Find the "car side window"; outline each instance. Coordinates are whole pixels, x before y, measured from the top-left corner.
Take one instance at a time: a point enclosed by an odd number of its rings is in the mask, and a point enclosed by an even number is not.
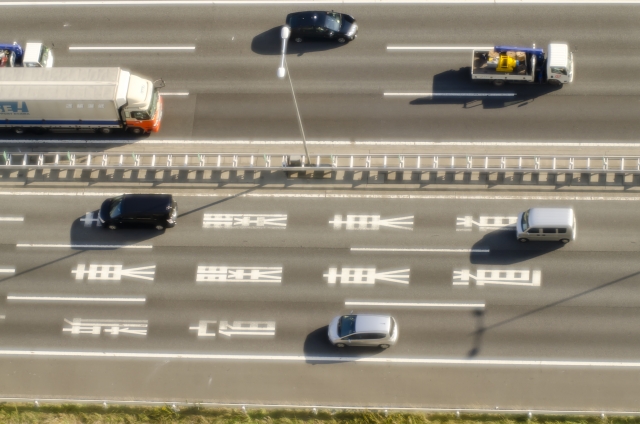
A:
[[[567,229],[565,228],[559,228],[558,231],[558,233],[566,233],[567,231]]]
[[[544,234],[554,234],[556,233],[556,229],[554,228],[544,228],[543,231]]]
[[[530,234],[536,234],[540,233],[540,229],[538,228],[530,228],[527,232]]]

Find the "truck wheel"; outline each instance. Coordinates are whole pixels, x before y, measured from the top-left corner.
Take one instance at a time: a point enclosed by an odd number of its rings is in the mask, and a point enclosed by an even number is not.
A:
[[[504,85],[505,83],[505,81],[503,80],[493,80],[493,83],[494,85],[499,87]]]
[[[548,80],[548,82],[550,85],[558,86],[562,84],[561,83],[559,80],[552,79]]]
[[[129,132],[135,135],[139,135],[143,134],[144,131],[141,128],[137,127],[131,127],[130,129],[129,127]]]
[[[17,134],[24,134],[25,131],[24,128],[15,128],[14,131]]]
[[[293,40],[297,43],[300,43],[304,40],[300,37],[297,37]]]
[[[98,130],[100,131],[99,132],[103,134],[111,134],[112,131],[111,128],[102,128]]]

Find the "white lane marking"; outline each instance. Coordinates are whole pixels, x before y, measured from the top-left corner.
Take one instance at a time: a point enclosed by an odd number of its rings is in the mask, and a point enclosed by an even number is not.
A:
[[[474,225],[477,226],[479,231],[500,230],[514,230],[519,216],[479,216],[478,221],[475,221],[471,215],[466,216],[460,216],[456,218],[456,231],[472,231]]]
[[[345,306],[370,306],[393,307],[414,307],[437,308],[485,308],[485,303],[470,303],[458,302],[454,303],[438,302],[379,302],[357,301],[345,301]]]
[[[84,227],[92,227],[92,223],[96,223],[96,227],[100,227],[103,225],[102,224],[99,218],[99,214],[97,211],[95,214],[95,219],[94,216],[94,212],[86,212],[85,217],[80,219],[80,222],[84,222]]]
[[[7,317],[5,315],[0,315],[0,320],[3,320]]]
[[[464,248],[456,249],[432,248],[361,248],[353,247],[349,250],[354,251],[381,252],[408,252],[431,253],[490,253],[490,249],[468,249]]]
[[[475,275],[471,273],[469,269],[459,269],[453,271],[453,279],[452,284],[455,286],[469,286],[472,279],[477,286],[494,285],[499,285],[533,287],[541,287],[541,270],[535,270],[531,271],[527,269],[483,269],[477,268]]]
[[[432,46],[387,46],[387,50],[430,50],[434,51],[449,50],[460,50],[464,51],[471,50],[490,50],[494,48],[494,46]]]
[[[385,282],[409,285],[410,273],[410,269],[401,269],[383,272],[378,272],[375,267],[342,267],[340,271],[335,267],[330,267],[327,273],[323,274],[323,277],[327,278],[327,282],[332,285],[337,283],[351,285],[373,285],[377,282]]]
[[[126,334],[147,336],[148,320],[124,320],[102,319],[87,319],[75,318],[72,320],[64,319],[65,324],[69,326],[63,326],[63,332],[68,332],[75,335],[80,334],[84,334],[99,335],[103,333],[108,333],[112,336],[117,336],[120,334]]]
[[[7,295],[7,301],[39,301],[62,302],[93,302],[116,303],[124,302],[125,303],[146,303],[146,297],[97,297],[75,296],[41,296],[19,295]]]
[[[15,273],[15,268],[0,268],[0,273]]]
[[[189,94],[189,92],[160,92],[159,94],[162,96],[188,96]]]
[[[196,282],[201,283],[269,283],[281,284],[282,280],[282,267],[237,267],[215,266],[198,266],[197,271]]]
[[[584,147],[588,148],[599,147],[621,147],[638,148],[638,142],[598,142],[522,141],[505,142],[501,141],[370,141],[366,140],[360,141],[330,140],[308,140],[306,144],[313,145],[342,146],[424,146],[488,147]],[[130,141],[126,140],[112,140],[102,139],[100,140],[21,140],[20,143],[27,144],[98,144],[103,144],[113,142],[121,145],[132,144],[168,145],[172,144],[179,145],[258,145],[262,146],[269,145],[302,145],[302,141],[288,140],[164,140],[158,139]],[[0,145],[6,142],[0,140]]]
[[[343,219],[342,215],[336,214],[333,219],[328,222],[332,224],[334,229],[338,230],[342,229],[343,224],[347,230],[378,230],[382,227],[385,227],[412,231],[414,216],[409,216],[393,218],[381,219],[379,215],[348,215]]]
[[[227,321],[221,321],[219,325],[218,333],[230,337],[235,335],[254,336],[274,336],[276,328],[276,321],[234,321],[230,323]]]
[[[561,367],[610,368],[640,368],[640,361],[608,361],[566,360],[498,359],[428,358],[376,357],[348,356],[294,355],[262,355],[240,354],[207,354],[185,353],[155,352],[79,351],[31,350],[21,350],[1,349],[0,356],[55,357],[125,358],[132,359],[180,359],[213,360],[248,361],[291,362],[353,362],[379,364],[449,365],[472,366],[516,366]]]
[[[272,198],[294,198],[317,199],[328,198],[337,199],[341,198],[348,199],[422,199],[429,200],[433,199],[456,200],[559,200],[566,201],[570,200],[581,201],[640,201],[640,196],[598,196],[577,194],[555,195],[480,195],[455,193],[451,194],[357,194],[325,192],[321,193],[255,193],[233,194],[203,193],[175,193],[175,197],[227,198],[231,197]],[[0,196],[40,196],[83,197],[113,197],[123,194],[119,192],[55,192],[13,191],[11,192],[0,192]],[[18,244],[17,247],[57,247],[100,248],[127,248],[152,249],[152,245],[74,245],[52,244]],[[148,190],[138,190],[139,193],[156,193],[152,188]]]
[[[208,329],[208,325],[210,324],[214,324],[218,321],[200,320],[198,324],[199,325],[191,326],[190,325],[189,330],[196,330],[197,332],[197,336],[200,337],[215,337],[217,333],[213,332],[209,332]]]
[[[92,50],[103,51],[112,51],[117,50],[130,51],[134,51],[149,50],[153,51],[160,50],[164,51],[167,50],[186,50],[191,51],[195,50],[196,46],[70,46],[69,49],[71,51],[88,51]]]
[[[20,243],[16,245],[17,247],[36,248],[63,248],[96,249],[152,249],[152,245],[100,245],[78,244],[32,244]]]
[[[75,275],[75,280],[78,280],[82,281],[85,277],[89,281],[120,281],[123,276],[131,278],[152,281],[154,280],[156,265],[133,268],[123,268],[123,265],[106,265],[90,264],[87,269],[86,264],[78,264],[75,270],[70,271]]]
[[[0,217],[0,222],[23,222],[25,218],[21,217]]]
[[[203,228],[273,228],[282,229],[286,228],[287,222],[287,214],[234,214],[230,213],[222,214],[217,214],[205,213],[203,217]]]
[[[140,6],[157,5],[262,5],[303,4],[335,4],[336,0],[66,0],[48,1],[9,1],[0,3],[0,6],[55,6],[78,5],[100,6],[121,5]],[[640,0],[339,0],[343,4],[471,4],[475,5],[492,4],[579,4],[639,4]]]
[[[418,92],[386,92],[382,95],[390,97],[414,96],[429,97],[513,97],[517,95],[516,93],[448,93]]]

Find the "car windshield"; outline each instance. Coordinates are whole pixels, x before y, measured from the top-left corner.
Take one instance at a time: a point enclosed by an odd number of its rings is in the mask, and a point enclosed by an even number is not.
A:
[[[521,225],[522,225],[522,230],[525,231],[529,228],[528,220],[529,214],[529,210],[527,210],[527,211],[523,213]]]
[[[333,31],[339,31],[341,26],[341,15],[338,13],[327,13],[324,17],[324,23],[319,23],[319,25],[329,29]],[[323,19],[319,16],[318,23]]]
[[[111,218],[115,218],[121,215],[122,212],[121,207],[123,198],[124,197],[121,196],[114,198],[111,204],[110,213],[111,214],[109,214]]]
[[[349,335],[355,332],[355,328],[356,316],[354,315],[347,315],[341,317],[338,323],[338,333],[341,338]]]

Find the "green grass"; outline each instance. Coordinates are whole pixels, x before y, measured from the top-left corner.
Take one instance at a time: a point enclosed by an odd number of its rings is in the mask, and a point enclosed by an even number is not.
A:
[[[386,416],[382,413],[366,411],[333,412],[321,409],[316,415],[310,410],[278,410],[248,409],[246,414],[239,409],[187,407],[182,409],[176,414],[169,405],[158,407],[110,406],[106,409],[97,405],[47,404],[36,407],[32,404],[0,403],[0,423],[75,423],[195,423],[218,423],[222,424],[243,423],[326,424],[520,424],[640,424],[640,417],[616,416],[602,419],[598,416],[568,416],[534,415],[530,421],[526,415],[479,414],[462,414],[459,419],[453,414],[391,413]]]

